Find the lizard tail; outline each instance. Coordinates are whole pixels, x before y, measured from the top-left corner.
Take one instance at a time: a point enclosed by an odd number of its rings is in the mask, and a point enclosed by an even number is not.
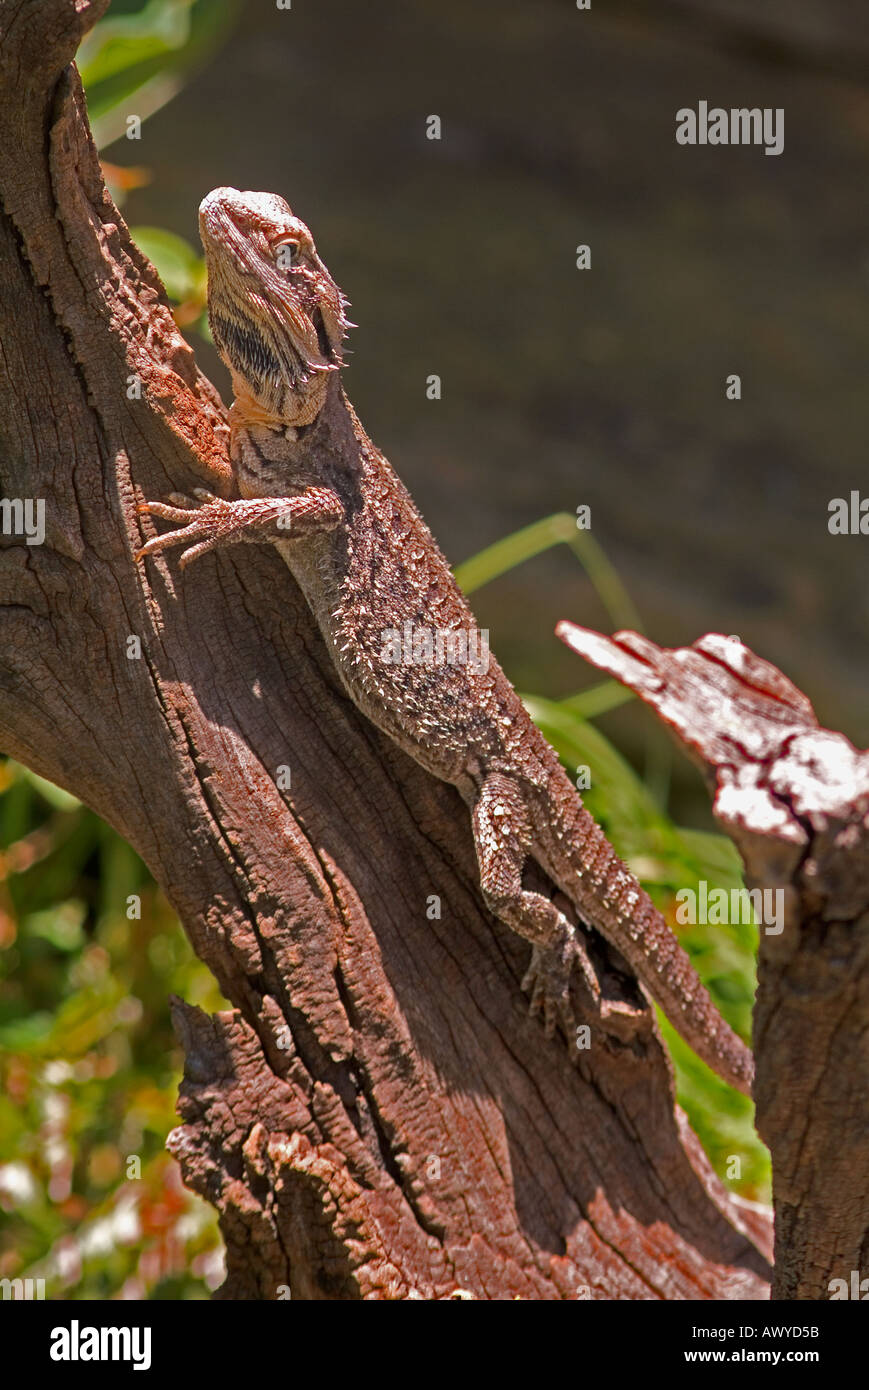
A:
[[[561,885],[583,918],[596,928],[617,948],[688,1045],[724,1080],[746,1095],[751,1096],[755,1064],[750,1050],[720,1015],[682,946],[653,902],[617,854],[589,812],[581,806],[571,818],[568,842],[573,882]]]

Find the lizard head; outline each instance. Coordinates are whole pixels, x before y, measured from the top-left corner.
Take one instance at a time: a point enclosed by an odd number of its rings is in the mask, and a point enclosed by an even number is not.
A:
[[[263,423],[309,424],[317,417],[325,399],[329,374],[342,366],[342,341],[349,325],[345,313],[347,302],[317,254],[309,229],[279,196],[260,192],[242,192],[223,186],[206,195],[199,208],[200,233],[207,262],[209,321],[215,345],[232,372],[236,400],[243,413]]]

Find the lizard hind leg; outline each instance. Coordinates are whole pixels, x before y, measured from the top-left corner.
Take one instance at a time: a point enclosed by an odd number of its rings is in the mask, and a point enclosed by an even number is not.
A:
[[[532,826],[522,790],[512,778],[495,772],[484,780],[471,814],[483,896],[489,910],[505,924],[532,944],[532,958],[521,987],[531,995],[530,1013],[542,1015],[547,1037],[552,1035],[559,1020],[570,1042],[574,1039],[576,1025],[570,998],[570,977],[574,963],[580,967],[594,1001],[601,1000],[598,980],[575,929],[554,903],[541,894],[522,888],[522,871],[532,844]]]

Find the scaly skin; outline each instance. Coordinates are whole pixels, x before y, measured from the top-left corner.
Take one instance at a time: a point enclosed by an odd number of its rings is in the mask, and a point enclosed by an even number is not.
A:
[[[749,1094],[754,1070],[750,1053],[719,1015],[671,930],[604,836],[495,661],[421,664],[394,659],[385,634],[423,628],[467,636],[472,654],[481,651],[475,620],[442,555],[407,491],[363,430],[340,384],[346,301],[317,254],[308,229],[278,196],[221,188],[210,193],[200,207],[200,226],[209,272],[209,316],[215,343],[233,375],[231,456],[241,500],[227,501],[200,493],[201,507],[143,503],[140,510],[184,526],[147,542],[142,556],[184,543],[181,566],[215,546],[246,541],[275,544],[305,594],[346,691],[365,715],[432,774],[456,786],[470,808],[483,894],[491,911],[534,946],[526,984],[550,1034],[558,1017],[572,1037],[568,981],[575,963],[600,1007],[600,987],[579,935],[550,899],[521,887],[522,865],[534,858],[574,905],[580,917],[613,943],[692,1048],[729,1083]]]

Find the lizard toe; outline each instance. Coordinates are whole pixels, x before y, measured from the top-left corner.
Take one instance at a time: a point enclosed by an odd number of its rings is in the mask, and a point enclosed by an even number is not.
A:
[[[570,977],[574,960],[572,942],[569,938],[567,943],[550,948],[533,946],[531,962],[523,980],[523,989],[530,994],[529,1014],[541,1017],[546,1038],[552,1038],[559,1023],[569,1039],[573,1036],[575,1029],[575,1018],[570,996]]]

